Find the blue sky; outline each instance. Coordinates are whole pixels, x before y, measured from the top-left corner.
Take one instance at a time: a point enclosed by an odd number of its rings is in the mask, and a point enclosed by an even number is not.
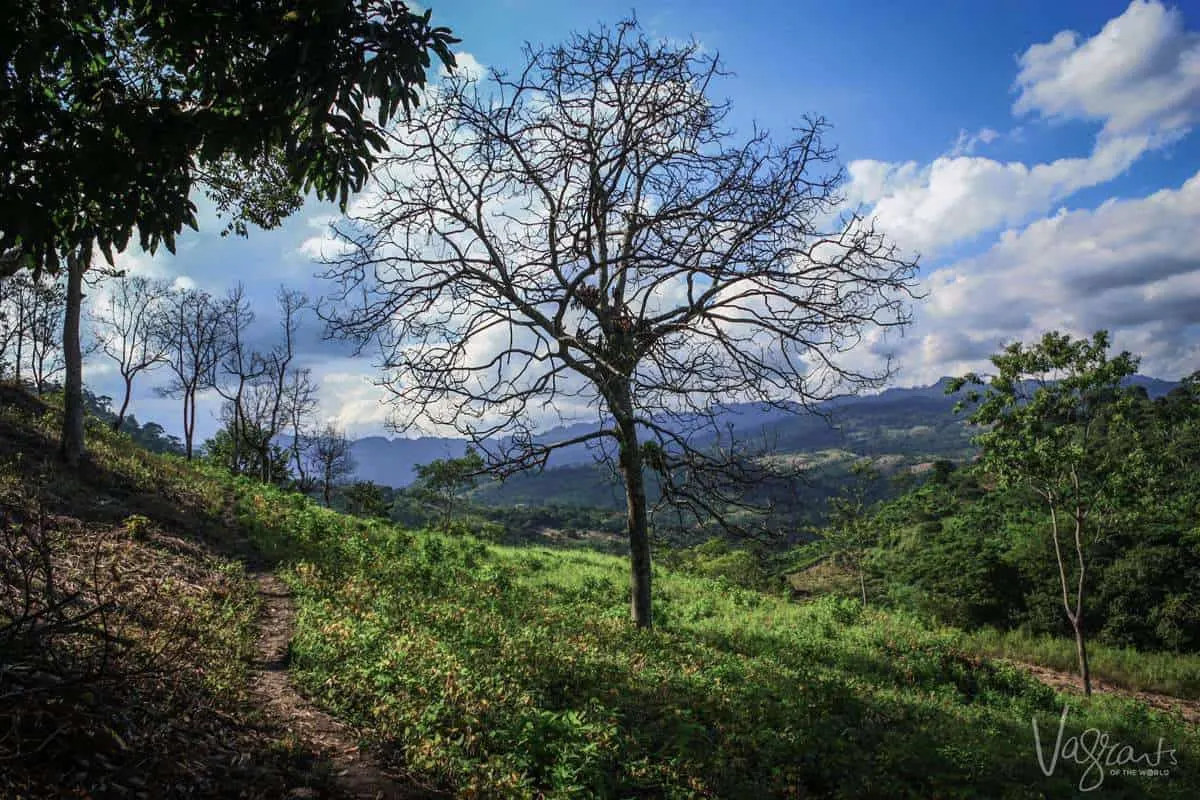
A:
[[[1029,339],[1052,327],[1083,335],[1103,326],[1113,330],[1116,346],[1144,355],[1142,372],[1172,379],[1200,368],[1200,137],[1191,131],[1200,119],[1200,3],[1014,0],[1002,3],[931,1],[898,3],[872,2],[641,2],[633,9],[649,34],[669,38],[696,38],[734,73],[714,88],[733,103],[732,124],[745,131],[755,122],[782,136],[807,112],[827,117],[849,179],[844,191],[903,247],[922,253],[922,279],[930,297],[916,309],[916,322],[901,342],[876,342],[863,352],[895,351],[901,362],[897,385],[914,385],[982,366],[1003,340]],[[219,293],[242,279],[258,310],[260,335],[270,336],[272,295],[282,281],[318,296],[327,290],[312,259],[333,211],[311,203],[277,232],[253,232],[248,240],[219,238],[220,225],[205,212],[201,232],[182,237],[178,256],[125,253],[121,261],[133,270],[177,279]],[[615,21],[630,13],[630,2],[577,4],[546,0],[474,0],[433,5],[434,18],[457,31],[463,62],[504,69],[522,66],[521,44],[561,42],[571,31]],[[313,319],[301,356],[322,382],[322,415],[345,424],[354,436],[383,432],[387,411],[369,359],[353,360],[344,346],[321,342]],[[153,373],[143,381],[132,406],[138,417],[179,429],[177,404],[152,395],[166,375]],[[117,392],[111,367],[93,358],[86,379],[103,393]],[[201,437],[215,429],[215,401],[201,408]]]

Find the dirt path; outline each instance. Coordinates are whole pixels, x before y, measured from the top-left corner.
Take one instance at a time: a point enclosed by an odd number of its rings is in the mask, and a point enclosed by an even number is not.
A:
[[[262,701],[265,709],[280,725],[330,762],[335,786],[348,797],[376,800],[409,800],[443,798],[447,796],[385,772],[357,747],[355,733],[343,723],[316,708],[299,694],[289,679],[287,668],[289,643],[294,629],[295,607],[286,584],[271,572],[252,570],[250,575],[257,583],[261,602],[257,648],[258,656],[251,678],[251,689]],[[313,789],[295,789],[289,797],[293,800],[320,797]]]
[[[1195,725],[1200,725],[1200,701],[1183,699],[1157,693],[1129,689],[1092,676],[1093,692],[1120,695],[1138,700],[1158,710],[1178,714],[1186,721]],[[1018,667],[1028,672],[1035,678],[1056,691],[1083,694],[1078,676],[1030,663],[1008,659],[998,659]]]

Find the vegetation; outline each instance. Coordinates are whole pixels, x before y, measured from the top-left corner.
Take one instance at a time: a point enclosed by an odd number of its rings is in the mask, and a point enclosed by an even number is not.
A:
[[[970,419],[972,423],[990,428],[978,437],[983,451],[982,469],[996,478],[1000,487],[1029,487],[1040,499],[1049,515],[1050,533],[1066,616],[1071,624],[1076,643],[1079,670],[1085,694],[1091,693],[1086,642],[1085,598],[1089,597],[1088,569],[1097,544],[1120,517],[1122,490],[1129,488],[1132,461],[1146,454],[1112,446],[1099,446],[1097,440],[1106,435],[1110,445],[1121,436],[1130,391],[1123,389],[1120,382],[1136,372],[1137,360],[1126,352],[1109,359],[1107,332],[1101,331],[1090,342],[1051,332],[1028,349],[1016,342],[991,359],[998,373],[990,379],[988,392]],[[947,392],[959,391],[965,382],[984,383],[974,373],[951,383]]]
[[[859,602],[830,599],[803,605],[734,586],[730,581],[658,571],[655,633],[630,631],[620,584],[624,570],[621,560],[590,552],[489,546],[469,538],[399,530],[386,524],[343,517],[302,498],[244,480],[234,482],[239,520],[265,549],[290,560],[289,579],[301,603],[300,628],[292,646],[295,675],[312,695],[370,731],[383,752],[467,796],[498,797],[696,797],[1023,797],[1068,796],[1077,791],[1086,765],[1062,762],[1051,777],[1042,773],[1033,748],[1031,718],[1050,731],[1067,705],[1066,737],[1094,727],[1140,751],[1155,752],[1159,736],[1176,752],[1169,779],[1104,775],[1105,797],[1188,797],[1197,790],[1194,769],[1200,743],[1194,728],[1128,700],[1097,695],[1088,703],[1058,695],[1012,667],[978,660],[949,631],[927,630],[913,616],[865,610]]]
[[[883,602],[965,630],[969,641],[984,651],[1061,668],[1065,634],[1074,639],[1076,669],[1086,673],[1093,665],[1082,635],[1103,647],[1103,677],[1135,687],[1194,690],[1195,656],[1200,649],[1200,491],[1195,458],[1200,449],[1200,392],[1196,375],[1154,401],[1142,389],[1124,384],[1137,361],[1127,354],[1108,359],[1103,332],[1086,341],[1050,334],[1029,349],[1015,343],[994,359],[1000,370],[974,419],[987,427],[979,438],[981,460],[959,467],[949,462],[936,463],[924,485],[858,513],[855,530],[865,530],[876,543],[864,552],[862,583]],[[840,529],[826,529],[827,540],[792,553],[793,584],[806,592],[849,594],[846,584],[814,566],[818,553],[837,546]]]
[[[105,419],[88,418],[89,470],[64,471],[53,454],[63,411],[61,393],[34,400],[22,387],[0,383],[0,699],[0,797],[179,797],[212,796],[283,797],[301,786],[324,792],[329,779],[315,753],[296,746],[248,700],[247,676],[253,653],[258,596],[243,563],[236,536],[222,518],[223,487],[187,468],[180,457],[155,455],[130,440],[141,429],[128,417],[121,433],[111,431],[112,410]]]

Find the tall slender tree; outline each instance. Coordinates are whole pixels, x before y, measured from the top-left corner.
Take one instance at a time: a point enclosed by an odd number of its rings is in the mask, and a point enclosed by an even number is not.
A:
[[[1136,372],[1138,359],[1125,351],[1110,358],[1108,332],[1099,331],[1090,339],[1076,340],[1054,330],[1029,347],[1017,341],[990,358],[997,372],[987,379],[972,373],[950,381],[946,392],[956,393],[968,385],[987,385],[986,394],[971,390],[959,408],[978,403],[969,422],[989,428],[976,438],[982,449],[981,463],[1000,485],[1025,485],[1040,497],[1046,510],[1065,614],[1076,639],[1078,667],[1085,695],[1092,690],[1087,649],[1087,607],[1092,553],[1119,511],[1127,463],[1140,461],[1134,452],[1110,445],[1127,437],[1117,434],[1135,397],[1121,382]]]
[[[212,298],[208,293],[193,289],[184,289],[168,295],[156,335],[166,354],[166,363],[172,374],[172,381],[159,389],[160,394],[183,399],[182,413],[186,459],[192,460],[196,420],[198,393],[215,386],[218,366],[227,349],[226,307]]]

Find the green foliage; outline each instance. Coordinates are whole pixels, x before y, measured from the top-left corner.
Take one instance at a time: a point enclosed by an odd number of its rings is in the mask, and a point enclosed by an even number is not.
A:
[[[429,14],[414,14],[402,2],[266,2],[230,5],[218,14],[205,2],[140,3],[127,0],[77,0],[53,4],[20,3],[9,9],[0,37],[6,77],[0,88],[0,254],[17,245],[34,266],[56,269],[59,252],[99,246],[111,263],[113,250],[124,249],[135,229],[145,250],[164,242],[170,250],[183,225],[196,226],[193,185],[206,184],[222,210],[234,209],[234,225],[276,226],[306,191],[345,206],[349,191],[360,189],[383,142],[381,127],[400,110],[415,106],[432,54],[453,67],[450,31],[429,25]],[[364,117],[369,100],[378,106],[378,124]]]
[[[388,511],[388,505],[382,489],[371,481],[356,481],[344,489],[341,493],[347,507],[348,513],[358,516],[369,517],[387,517]]]
[[[435,460],[423,465],[417,465],[413,468],[417,474],[417,482],[409,491],[435,508],[439,516],[439,525],[448,527],[457,508],[466,493],[475,487],[485,467],[484,461],[477,451],[468,447],[464,456],[457,458]]]
[[[270,459],[269,474],[282,485],[290,481],[291,469],[291,453],[278,444],[267,442],[266,430],[249,420],[242,420],[239,433],[240,442],[235,442],[234,423],[230,422],[219,430],[212,438],[203,443],[201,451],[203,457],[213,463],[221,466],[233,473],[260,476],[268,473],[263,464],[264,454]]]
[[[1087,626],[1093,639],[1110,647],[1195,653],[1200,646],[1200,428],[1200,383],[1194,375],[1166,396],[1151,401],[1144,391],[1120,385],[1136,361],[1127,355],[1106,359],[1104,335],[1076,343],[1052,334],[1029,350],[1015,344],[997,358],[1002,368],[976,418],[990,427],[981,437],[985,448],[981,461],[963,468],[935,467],[925,485],[877,507],[871,524],[881,532],[880,545],[868,557],[869,571],[886,579],[885,601],[970,630],[985,626],[1031,634],[1061,636],[1072,632],[1063,615],[1063,588],[1054,548],[1049,503],[1055,504],[1068,575],[1076,565],[1071,531],[1079,514],[1087,567]]]
[[[1092,647],[1089,653],[1094,672],[1114,684],[1130,690],[1153,692],[1179,698],[1200,699],[1200,654],[1150,653],[1128,648],[1100,644]],[[964,649],[983,655],[1016,660],[1067,672],[1075,667],[1076,656],[1074,643],[1068,639],[1046,634],[1034,634],[1022,629],[1004,630],[988,627],[960,634],[960,640]]]
[[[287,559],[301,615],[291,657],[295,677],[314,698],[358,725],[412,770],[465,796],[498,797],[1058,797],[1076,793],[1082,767],[1063,763],[1052,777],[1043,774],[1032,748],[1031,718],[1053,728],[1065,702],[1070,708],[1067,736],[1093,726],[1144,751],[1153,751],[1160,737],[1178,752],[1170,781],[1106,775],[1105,797],[1189,797],[1195,793],[1200,737],[1184,724],[1125,700],[1097,697],[1086,705],[1057,695],[1013,668],[974,659],[952,632],[926,630],[916,618],[864,608],[858,601],[829,598],[801,605],[737,586],[726,577],[709,578],[658,568],[655,632],[632,629],[628,621],[628,567],[624,560],[591,552],[488,546],[470,537],[403,531],[383,523],[341,516],[306,499],[232,478],[238,517],[264,549]],[[716,542],[696,549],[709,565],[735,552]]]

